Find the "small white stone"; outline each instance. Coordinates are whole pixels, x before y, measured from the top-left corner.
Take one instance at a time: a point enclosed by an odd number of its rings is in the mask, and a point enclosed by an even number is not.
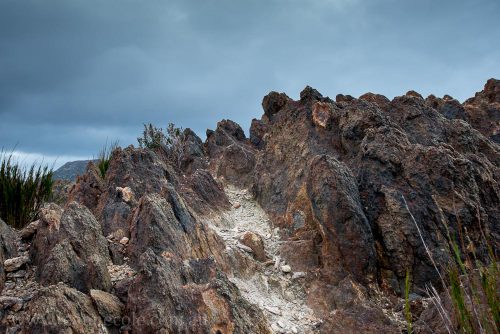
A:
[[[245,251],[245,252],[252,253],[253,253],[253,250],[249,247],[240,243],[237,243],[237,247]]]
[[[307,275],[306,274],[305,272],[294,272],[292,276],[292,279],[296,279],[303,278]]]
[[[129,240],[129,238],[125,237],[124,237],[120,240],[120,244],[124,245],[128,244]]]
[[[282,272],[286,273],[290,273],[291,272],[291,268],[290,265],[285,265],[281,266],[281,268]]]
[[[292,333],[297,334],[298,332],[297,326],[296,328],[294,325],[291,329]]]
[[[281,316],[282,313],[281,312],[278,308],[271,306],[266,306],[266,310],[271,313],[277,315]]]

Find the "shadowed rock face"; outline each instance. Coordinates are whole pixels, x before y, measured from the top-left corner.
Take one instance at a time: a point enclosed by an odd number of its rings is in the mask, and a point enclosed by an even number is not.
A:
[[[205,144],[189,129],[184,132],[181,159],[172,163],[163,152],[130,147],[114,150],[104,179],[92,162],[70,191],[68,202],[62,207],[52,204],[43,208],[38,223],[20,234],[22,241],[29,244],[33,274],[22,278],[43,286],[27,299],[4,299],[10,308],[0,315],[0,327],[16,319],[22,324],[37,314],[45,320],[44,325],[26,324],[24,331],[49,332],[61,328],[67,332],[81,333],[83,328],[96,332],[158,333],[249,333],[294,332],[289,324],[269,321],[282,312],[269,301],[252,295],[277,296],[282,309],[304,316],[293,305],[307,306],[320,321],[306,320],[299,325],[316,333],[401,332],[402,325],[389,316],[403,290],[407,270],[413,278],[412,292],[439,279],[422,243],[423,238],[438,265],[445,266],[451,259],[447,239],[459,237],[460,226],[475,245],[478,258],[486,258],[481,234],[489,235],[494,251],[498,253],[500,237],[500,158],[498,142],[499,83],[491,78],[482,92],[462,104],[450,97],[423,97],[414,90],[392,100],[370,92],[358,98],[339,94],[334,101],[311,87],[304,88],[296,102],[283,93],[272,92],[262,99],[263,117],[252,121],[249,139],[239,125],[226,119],[218,123],[214,131],[208,130]],[[0,223],[0,288],[4,283],[3,260],[15,256],[17,244],[5,242],[19,237]],[[434,309],[419,310],[420,322],[437,330],[440,324]],[[130,321],[110,325],[105,318],[120,318]],[[460,245],[462,254],[471,250]],[[14,312],[14,305],[24,306]]]
[[[265,138],[265,144],[258,140],[255,168],[249,173],[253,176],[253,191],[262,205],[275,219],[276,225],[282,227],[282,233],[294,240],[311,240],[317,247],[310,255],[320,254],[320,269],[331,278],[341,279],[343,275],[352,275],[359,280],[375,280],[397,292],[407,269],[413,272],[415,284],[420,286],[437,279],[414,224],[410,218],[410,211],[419,224],[425,239],[439,263],[446,263],[451,255],[441,249],[447,249],[446,225],[453,235],[458,229],[458,221],[466,227],[472,239],[479,240],[481,227],[488,231],[497,246],[499,239],[499,187],[497,182],[499,174],[499,147],[464,121],[443,117],[441,107],[424,100],[418,93],[409,93],[392,101],[373,94],[366,94],[360,99],[340,99],[335,103],[309,87],[302,92],[300,101],[288,101],[277,110],[273,109],[271,120],[266,113],[261,120],[252,122],[251,137]],[[489,88],[477,96],[489,96],[489,103],[495,103],[495,94]],[[264,101],[275,98],[276,93],[271,93]],[[405,207],[403,197],[409,205],[409,212]]]

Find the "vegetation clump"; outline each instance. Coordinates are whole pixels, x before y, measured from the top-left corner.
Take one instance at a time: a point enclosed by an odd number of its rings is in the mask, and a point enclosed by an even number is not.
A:
[[[21,228],[35,219],[44,201],[50,198],[52,191],[53,180],[52,178],[53,172],[52,168],[35,163],[28,167],[24,167],[14,160],[12,154],[8,155],[1,151],[0,156],[0,217],[8,224],[16,228]]]
[[[118,148],[118,142],[116,141],[110,144],[109,146],[107,142],[106,143],[104,147],[103,147],[99,153],[99,156],[97,160],[97,166],[100,172],[101,177],[104,179],[106,175],[106,173],[109,167],[109,163],[111,158],[111,156],[115,149]]]
[[[449,248],[453,261],[444,269],[438,268],[432,254],[429,250],[418,225],[410,211],[404,197],[403,201],[417,230],[429,258],[440,278],[443,287],[444,297],[451,301],[451,310],[446,304],[441,294],[431,284],[427,288],[427,292],[440,317],[447,332],[451,334],[460,333],[468,334],[477,333],[500,333],[500,300],[498,291],[499,279],[498,259],[488,238],[481,226],[481,222],[478,218],[478,222],[481,232],[481,247],[486,249],[488,253],[488,262],[482,262],[476,254],[476,247],[469,236],[466,229],[458,221],[458,240],[453,236],[446,224],[444,227],[447,233]],[[411,333],[411,319],[409,309],[405,309],[408,327],[408,332]],[[405,300],[408,301],[409,274],[407,274],[406,283]],[[468,251],[463,253],[460,249]]]
[[[150,123],[148,124],[144,124],[144,128],[142,137],[137,138],[139,146],[142,148],[146,148],[164,153],[170,162],[179,168],[180,168],[184,154],[185,131],[180,127],[176,127],[174,123],[169,123],[166,130],[156,127]]]

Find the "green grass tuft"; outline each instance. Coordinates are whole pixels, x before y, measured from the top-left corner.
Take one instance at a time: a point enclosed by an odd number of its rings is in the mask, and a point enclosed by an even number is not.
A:
[[[0,217],[8,224],[16,228],[21,228],[35,219],[43,202],[50,198],[52,191],[53,180],[52,179],[53,172],[51,168],[35,163],[28,167],[22,167],[18,162],[14,162],[12,154],[8,155],[1,151],[0,156]]]
[[[109,146],[107,142],[106,143],[104,147],[103,147],[99,153],[98,161],[97,162],[97,166],[100,172],[101,177],[104,179],[106,175],[107,169],[108,171],[111,156],[113,152],[117,147],[118,149],[118,141],[113,141]]]

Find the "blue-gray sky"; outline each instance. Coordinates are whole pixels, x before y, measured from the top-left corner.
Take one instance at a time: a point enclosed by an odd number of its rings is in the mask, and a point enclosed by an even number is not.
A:
[[[413,88],[423,94],[451,95],[462,101],[480,90],[489,77],[500,77],[500,0],[420,0],[181,0],[177,1],[109,0],[0,0],[0,147],[15,148],[29,159],[46,155],[46,161],[59,156],[58,162],[95,155],[107,140],[119,140],[121,145],[135,144],[143,123],[150,121],[164,127],[169,121],[183,127],[190,127],[203,137],[207,128],[214,128],[218,120],[228,118],[237,121],[247,131],[252,118],[261,117],[261,98],[270,90],[283,91],[295,99],[306,84],[313,86],[325,95],[334,96],[339,93],[357,96],[369,91],[380,93],[391,98]]]

